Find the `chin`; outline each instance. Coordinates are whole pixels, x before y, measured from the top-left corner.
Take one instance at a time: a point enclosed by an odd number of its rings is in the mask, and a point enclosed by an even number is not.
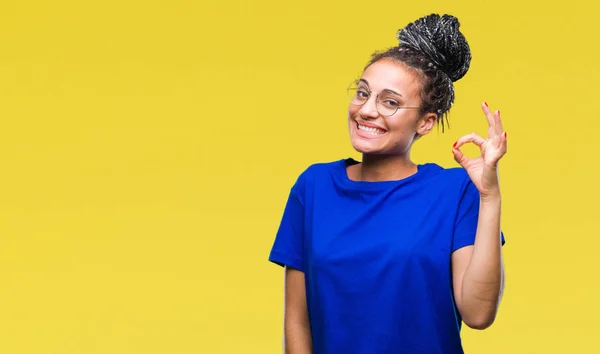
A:
[[[351,139],[351,143],[354,149],[358,152],[362,154],[379,154],[384,152],[382,148],[373,144],[369,144],[369,143],[360,139],[359,139],[353,138],[355,139]]]

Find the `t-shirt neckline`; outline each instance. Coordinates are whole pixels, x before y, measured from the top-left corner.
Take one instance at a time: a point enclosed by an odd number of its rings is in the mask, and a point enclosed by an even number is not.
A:
[[[338,161],[338,174],[342,182],[346,185],[357,188],[373,189],[386,188],[392,186],[396,186],[410,182],[419,178],[425,174],[427,164],[417,164],[417,172],[407,177],[397,180],[375,181],[356,181],[351,179],[348,175],[347,167],[360,163],[360,162],[352,158],[346,158]]]

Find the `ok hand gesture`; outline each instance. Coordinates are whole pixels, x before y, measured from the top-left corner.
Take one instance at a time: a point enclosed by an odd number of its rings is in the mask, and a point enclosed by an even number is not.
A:
[[[482,103],[482,109],[488,121],[489,126],[487,140],[474,133],[462,137],[457,140],[452,149],[455,160],[466,170],[472,181],[479,191],[482,198],[500,196],[498,173],[498,162],[504,156],[507,151],[506,134],[503,129],[499,110],[492,113],[486,103]],[[460,151],[460,147],[467,143],[473,143],[479,147],[481,152],[481,156],[474,158],[468,158]]]

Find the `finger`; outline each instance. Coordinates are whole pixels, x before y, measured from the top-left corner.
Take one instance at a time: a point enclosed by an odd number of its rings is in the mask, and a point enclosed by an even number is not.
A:
[[[452,151],[453,153],[454,160],[463,167],[465,167],[466,163],[467,163],[468,159],[458,148],[453,147]]]
[[[505,149],[506,141],[506,132],[504,131],[501,123],[498,123],[497,126],[497,131],[494,132],[494,136],[487,139],[492,141],[492,145],[498,148],[502,149],[504,147]],[[499,122],[500,120],[499,111],[497,111],[494,115]],[[493,133],[489,132],[487,133],[490,135]]]
[[[504,132],[500,116],[500,110],[496,110],[496,111],[494,114],[495,127],[495,131],[497,134],[501,134]]]
[[[507,150],[507,134],[508,133],[504,132],[497,138],[498,140],[498,145],[493,149],[488,150],[488,162],[494,164],[494,165],[498,163],[503,157],[506,154]]]
[[[473,143],[478,146],[481,147],[485,141],[485,139],[475,133],[473,133],[460,137],[455,143],[453,148],[458,149],[463,145],[467,143]]]
[[[487,103],[485,102],[483,102],[481,106],[484,113],[485,114],[488,121],[488,124],[490,128],[494,128],[495,126],[495,120],[494,116],[490,110]]]
[[[495,151],[490,151],[491,155],[495,155],[497,154],[498,156],[496,161],[503,157],[506,154],[507,150],[507,134],[508,133],[504,132],[497,137],[498,142],[493,145],[496,148]]]

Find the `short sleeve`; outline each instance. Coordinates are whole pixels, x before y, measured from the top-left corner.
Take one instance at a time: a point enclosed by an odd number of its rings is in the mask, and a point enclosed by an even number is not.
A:
[[[473,245],[475,241],[479,214],[480,198],[479,192],[473,183],[469,179],[459,203],[454,232],[452,248],[452,252],[466,246]],[[502,245],[505,244],[504,234],[501,230],[501,237]]]
[[[301,197],[297,183],[291,190],[284,211],[269,257],[269,261],[282,266],[289,266],[304,272],[303,252],[304,246],[304,206],[301,201]]]

